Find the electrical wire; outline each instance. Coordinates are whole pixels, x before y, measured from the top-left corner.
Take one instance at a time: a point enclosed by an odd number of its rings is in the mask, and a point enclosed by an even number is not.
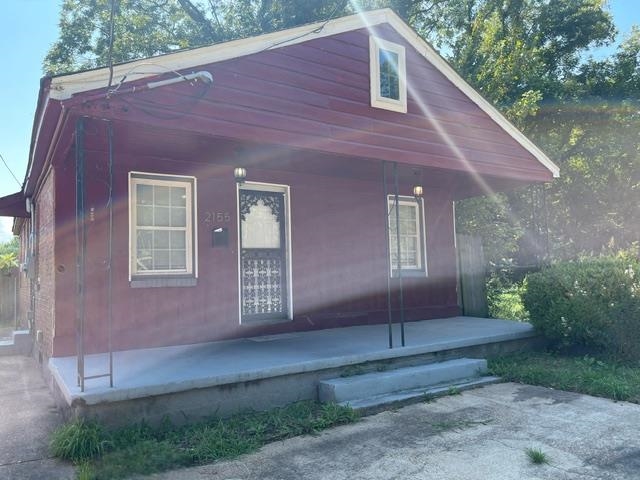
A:
[[[10,168],[2,155],[0,153],[0,158],[7,169],[16,182],[21,189],[22,187],[22,185],[18,179]]]
[[[108,55],[108,59],[109,77],[108,84],[107,88],[110,88],[112,83],[113,77],[113,54],[114,36],[115,10],[116,0],[111,0],[111,6],[109,24],[109,34]]]

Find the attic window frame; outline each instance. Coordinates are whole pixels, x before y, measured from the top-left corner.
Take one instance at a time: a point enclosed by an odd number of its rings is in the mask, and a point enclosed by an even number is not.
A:
[[[404,46],[372,36],[369,37],[370,55],[370,84],[371,106],[375,108],[379,108],[401,113],[407,113],[406,63],[406,54]],[[380,54],[381,50],[390,52],[396,54],[398,58],[398,83],[399,99],[395,99],[382,96],[381,89]]]

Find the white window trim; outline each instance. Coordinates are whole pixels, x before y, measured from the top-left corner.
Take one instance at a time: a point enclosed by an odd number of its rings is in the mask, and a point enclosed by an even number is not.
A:
[[[426,218],[423,198],[417,199],[415,197],[403,196],[398,196],[398,205],[404,205],[417,206],[416,215],[418,223],[418,231],[420,235],[418,245],[420,249],[419,254],[420,265],[416,268],[410,267],[401,267],[403,276],[428,276],[428,267],[426,243]],[[395,220],[395,195],[390,194],[387,198],[388,224],[388,236],[387,240],[389,248],[389,275],[392,277],[398,277],[398,273],[394,266],[392,259],[391,238],[391,222]]]
[[[197,264],[197,221],[197,179],[193,176],[176,175],[134,171],[130,171],[128,185],[129,219],[129,281],[140,279],[185,277],[196,278],[198,273]],[[135,268],[136,254],[136,220],[137,216],[136,201],[136,190],[134,186],[141,183],[155,185],[187,187],[187,206],[186,225],[185,229],[187,234],[186,245],[186,270],[165,270],[139,271]]]
[[[404,46],[397,44],[372,36],[369,37],[370,55],[370,84],[371,106],[374,107],[402,113],[407,113],[407,96],[406,73],[406,58]],[[379,55],[380,49],[390,51],[398,55],[399,100],[387,98],[380,95],[380,68]]]

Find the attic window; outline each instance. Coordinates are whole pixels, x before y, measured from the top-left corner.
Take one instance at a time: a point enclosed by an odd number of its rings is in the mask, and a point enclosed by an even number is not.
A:
[[[370,75],[371,97],[371,106],[398,112],[407,113],[405,48],[403,46],[371,36],[370,41]]]

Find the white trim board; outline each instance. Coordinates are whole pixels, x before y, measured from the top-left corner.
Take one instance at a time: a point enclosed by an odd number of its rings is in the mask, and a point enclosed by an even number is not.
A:
[[[135,61],[114,66],[113,76],[116,85],[126,74],[127,78],[123,83],[164,74],[168,71],[179,71],[257,53],[266,50],[280,48],[346,32],[387,23],[441,73],[514,139],[552,173],[553,177],[559,177],[559,167],[541,150],[523,134],[492,105],[457,73],[453,67],[395,13],[389,9],[379,9],[323,22],[319,22],[290,29],[249,38],[222,43]],[[51,79],[50,97],[57,100],[65,100],[76,94],[96,89],[104,88],[108,85],[109,71],[108,67],[99,69],[55,77]]]

